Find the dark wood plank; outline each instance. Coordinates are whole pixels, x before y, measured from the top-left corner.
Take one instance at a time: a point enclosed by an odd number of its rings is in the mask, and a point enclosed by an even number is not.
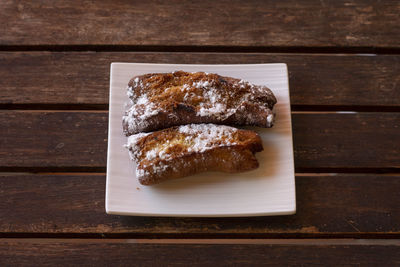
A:
[[[400,254],[400,246],[396,245],[277,245],[261,244],[257,245],[249,244],[139,244],[88,240],[79,243],[67,240],[59,241],[48,241],[44,242],[36,241],[7,240],[0,242],[0,265],[5,266],[14,265],[23,266],[55,266],[59,265],[66,266],[155,266],[208,266],[212,265],[221,266],[308,266],[312,265],[329,266],[398,266],[400,262],[398,255]]]
[[[105,169],[106,163],[108,115],[107,111],[18,111],[2,110],[0,114],[0,167],[4,170],[17,170],[15,168],[41,168],[42,171],[57,168],[63,168],[68,171],[70,167],[83,168],[88,167]],[[400,113],[364,113],[348,114],[328,113],[292,114],[293,122],[295,165],[297,171],[330,170],[354,168],[365,169],[400,169],[400,144],[397,139],[400,134]]]
[[[107,143],[108,121],[108,113],[103,111],[98,112],[94,111],[89,112],[75,111],[62,112],[58,111],[0,111],[0,118],[0,166],[3,167],[102,167],[106,166]]]
[[[393,107],[400,107],[400,76],[399,72],[400,64],[400,56],[394,55],[387,56],[327,55],[274,54],[252,53],[248,54],[238,53],[233,54],[227,53],[127,53],[55,52],[1,52],[0,57],[0,87],[2,91],[0,98],[0,104],[89,104],[104,105],[108,104],[109,77],[110,62],[184,63],[209,64],[224,63],[228,64],[249,63],[270,63],[283,62],[287,63],[290,75],[291,100],[294,105],[343,106],[352,107],[362,106]]]
[[[176,218],[154,217],[135,217],[108,215],[105,212],[105,175],[89,175],[77,174],[75,175],[0,175],[0,214],[0,237],[33,237],[50,235],[76,237],[86,233],[86,237],[128,237],[132,238],[169,237],[197,237],[201,238],[214,237],[256,237],[261,238],[292,237],[359,237],[400,237],[400,208],[398,204],[400,200],[400,176],[384,175],[374,175],[296,176],[297,214],[289,216],[237,218]]]
[[[400,113],[361,113],[347,114],[330,113],[326,114],[293,114],[293,136],[294,142],[295,164],[298,171],[301,169],[324,168],[377,168],[381,167],[386,168],[400,168],[400,162],[398,158],[400,147],[399,137],[400,135]]]
[[[118,45],[183,46],[273,46],[281,47],[296,46],[334,47],[338,46],[387,47],[400,47],[399,15],[400,7],[398,1],[383,1],[377,2],[372,0],[336,1],[289,0],[283,1],[262,1],[256,0],[243,2],[238,0],[182,2],[178,1],[100,1],[92,2],[70,1],[19,1],[3,0],[1,13],[0,45]]]

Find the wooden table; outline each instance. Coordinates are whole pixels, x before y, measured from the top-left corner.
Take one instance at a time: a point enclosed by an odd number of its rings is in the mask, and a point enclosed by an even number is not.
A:
[[[93,1],[22,1],[0,0],[0,172],[0,265],[124,265],[139,264],[203,265],[268,264],[281,266],[290,265],[359,265],[400,266],[400,1],[349,0],[225,1]],[[284,62],[289,64],[296,174],[297,214],[292,216],[241,218],[174,218],[107,216],[104,207],[107,140],[109,75],[110,62],[129,62],[230,64]]]

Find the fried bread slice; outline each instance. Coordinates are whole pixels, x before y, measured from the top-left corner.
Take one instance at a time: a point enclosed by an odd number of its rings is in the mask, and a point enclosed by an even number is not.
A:
[[[191,73],[182,71],[178,71],[171,73],[154,73],[133,77],[128,84],[128,95],[132,102],[130,107],[123,117],[123,129],[127,136],[141,132],[148,132],[180,125],[195,123],[210,123],[241,126],[248,125],[263,127],[272,127],[274,120],[273,107],[276,103],[276,98],[270,89],[264,86],[257,86],[243,80],[202,72]]]
[[[209,124],[188,124],[190,125],[177,126],[150,133],[141,133],[129,136],[127,146],[130,156],[136,163],[136,175],[142,185],[150,185],[159,183],[165,180],[173,179],[182,177],[205,171],[217,171],[234,173],[246,171],[254,169],[258,167],[258,162],[254,155],[255,153],[263,150],[262,142],[258,134],[250,130],[243,130],[228,126]]]

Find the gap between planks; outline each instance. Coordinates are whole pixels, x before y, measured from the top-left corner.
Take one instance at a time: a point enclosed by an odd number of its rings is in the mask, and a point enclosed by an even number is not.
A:
[[[328,46],[243,46],[225,46],[211,45],[197,46],[193,45],[189,46],[173,46],[151,45],[0,45],[0,51],[11,52],[39,51],[58,52],[144,52],[191,52],[228,53],[281,53],[290,54],[294,53],[299,54],[346,54],[377,55],[396,55],[400,54],[400,47],[384,47],[362,46],[348,46],[344,47]]]
[[[23,243],[41,243],[43,244],[59,242],[78,243],[126,243],[149,244],[242,244],[285,245],[303,245],[307,246],[324,245],[339,245],[362,246],[366,245],[391,246],[400,246],[400,239],[83,239],[41,238],[21,238],[17,239],[9,238],[5,238],[0,241],[7,242],[13,242],[17,241]]]
[[[9,239],[15,240],[24,239],[63,239],[74,240],[78,239],[93,240],[102,240],[106,239],[111,240],[142,239],[163,240],[161,239],[182,240],[202,240],[213,239],[229,240],[233,239],[238,240],[244,240],[248,239],[257,240],[292,240],[296,239],[301,240],[310,240],[347,239],[353,239],[357,240],[361,239],[370,240],[400,240],[400,232],[386,232],[382,233],[378,232],[359,232],[355,233],[351,232],[313,233],[251,233],[253,234],[245,233],[223,233],[219,234],[195,233],[120,233],[49,233],[11,232],[0,232],[0,240]]]

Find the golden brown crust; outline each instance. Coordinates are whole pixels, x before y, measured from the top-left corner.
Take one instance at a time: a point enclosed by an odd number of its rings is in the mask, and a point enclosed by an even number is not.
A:
[[[259,165],[257,160],[252,152],[248,149],[238,146],[234,146],[230,147],[219,147],[200,153],[193,153],[190,155],[180,157],[168,162],[168,167],[163,171],[156,174],[151,172],[153,167],[149,166],[144,168],[146,174],[138,176],[139,182],[143,185],[153,185],[167,180],[180,178],[196,174],[197,173],[208,171],[216,171],[232,173],[242,172],[256,169]],[[163,164],[163,162],[156,162],[155,165]]]
[[[263,150],[260,137],[255,132],[248,130],[240,130],[232,127],[209,124],[201,124],[199,125],[188,125],[170,128],[147,134],[143,133],[131,136],[128,143],[131,156],[137,163],[137,177],[141,184],[148,185],[159,183],[165,180],[178,178],[206,171],[240,172],[258,168],[258,163],[253,153]]]
[[[264,127],[272,127],[274,119],[273,107],[277,101],[271,90],[264,86],[256,86],[239,79],[201,72],[193,73],[178,71],[173,73],[160,73],[148,74],[132,78],[129,83],[128,94],[132,102],[131,108],[127,110],[123,119],[123,127],[126,135],[157,130],[173,126],[194,123],[212,123],[230,125],[250,125]]]

